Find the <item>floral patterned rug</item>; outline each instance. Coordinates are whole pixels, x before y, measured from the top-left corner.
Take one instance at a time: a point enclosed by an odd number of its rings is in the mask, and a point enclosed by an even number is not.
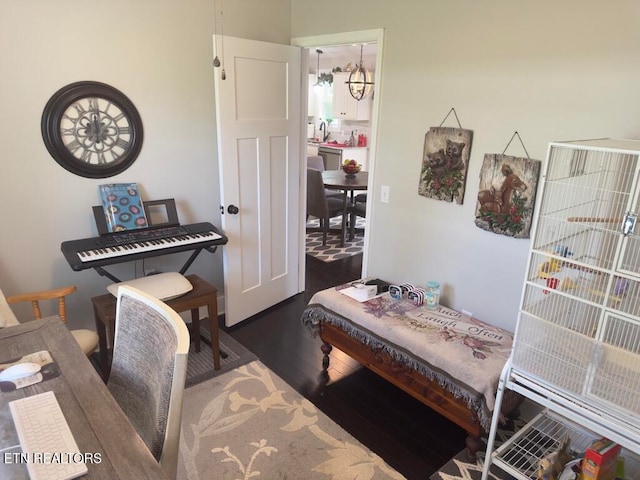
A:
[[[324,414],[260,362],[255,361],[185,390],[178,472],[178,479],[201,480],[214,478],[218,480],[255,479],[361,479],[402,479],[403,477]]]

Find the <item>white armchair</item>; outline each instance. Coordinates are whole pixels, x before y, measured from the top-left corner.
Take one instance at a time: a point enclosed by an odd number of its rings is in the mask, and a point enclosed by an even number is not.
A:
[[[19,323],[13,312],[8,304],[4,295],[0,289],[0,328],[8,327],[20,324]]]
[[[30,302],[33,312],[34,318],[38,319],[42,318],[40,306],[40,301],[53,300],[57,300],[58,314],[64,323],[67,321],[66,307],[66,297],[77,290],[77,286],[67,286],[49,290],[19,294],[5,297],[0,289],[0,327],[5,327],[20,324],[9,305],[24,302]],[[72,334],[86,355],[90,355],[97,349],[98,343],[98,337],[96,331],[85,329],[70,330]]]

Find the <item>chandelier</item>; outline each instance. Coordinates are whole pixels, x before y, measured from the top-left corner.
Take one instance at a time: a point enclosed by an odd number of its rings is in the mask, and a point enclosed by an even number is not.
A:
[[[363,61],[362,57],[363,53],[363,45],[361,45],[360,62],[355,70],[351,72],[346,83],[350,93],[353,98],[359,101],[371,94],[374,83],[371,74],[367,69],[363,67]]]
[[[320,77],[320,66],[319,68],[320,60],[320,54],[325,53],[321,50],[316,48],[317,57],[317,61],[316,78],[317,76],[316,83],[312,86],[317,87],[321,86]]]

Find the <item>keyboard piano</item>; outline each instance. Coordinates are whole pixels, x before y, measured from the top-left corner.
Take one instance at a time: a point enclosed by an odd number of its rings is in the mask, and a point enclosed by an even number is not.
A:
[[[205,222],[188,225],[148,229],[107,234],[97,237],[67,241],[61,243],[61,249],[72,270],[77,271],[167,254],[213,247],[227,243],[227,237],[210,223]]]

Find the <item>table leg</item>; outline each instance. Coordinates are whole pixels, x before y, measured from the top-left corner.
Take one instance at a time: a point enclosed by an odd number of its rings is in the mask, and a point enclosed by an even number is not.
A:
[[[207,305],[210,322],[211,348],[212,348],[214,364],[214,370],[218,370],[221,368],[220,363],[219,334],[219,330],[217,310],[217,300],[215,292]]]
[[[344,247],[346,231],[348,210],[348,204],[347,199],[348,195],[348,191],[344,189],[343,202],[343,213],[342,217],[341,236],[340,247]]]
[[[101,374],[104,381],[106,381],[108,377],[109,366],[107,346],[107,333],[105,324],[99,317],[97,310],[94,304],[94,316],[96,331],[98,335],[99,341],[99,355]]]
[[[192,320],[191,324],[192,336],[194,337],[195,347],[195,351],[196,353],[200,352],[200,347],[201,349],[200,342],[201,341],[200,334],[200,324],[199,309],[195,308],[191,310],[191,320]]]

